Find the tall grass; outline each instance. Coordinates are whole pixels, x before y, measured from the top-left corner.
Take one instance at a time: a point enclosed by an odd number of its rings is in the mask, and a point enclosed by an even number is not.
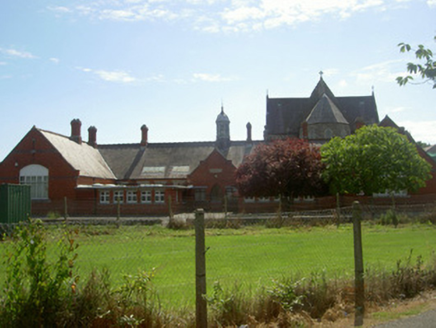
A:
[[[44,314],[38,321],[25,323],[30,327],[39,327],[42,321],[45,326],[80,327],[194,327],[193,307],[194,285],[194,236],[192,230],[176,230],[153,227],[96,227],[44,228],[39,224],[29,237],[40,231],[43,238],[27,238],[22,246],[16,247],[20,242],[16,233],[14,239],[5,239],[0,248],[7,258],[22,254],[23,250],[37,240],[41,253],[41,267],[48,280],[61,268],[68,267],[68,272],[57,280],[62,286],[56,300],[57,307],[49,316]],[[335,226],[296,228],[289,227],[273,228],[254,227],[233,229],[207,229],[207,261],[209,318],[211,327],[236,326],[249,323],[258,326],[274,321],[285,327],[304,325],[315,319],[335,320],[353,311],[353,284],[347,272],[353,272],[351,227],[343,224],[339,229]],[[393,298],[408,298],[436,285],[436,259],[431,252],[436,246],[436,228],[426,225],[413,225],[394,227],[364,224],[364,256],[367,268],[365,278],[367,302],[382,304]],[[15,323],[8,326],[21,326],[20,316],[11,317],[9,310],[13,309],[14,313],[24,313],[26,302],[9,303],[11,285],[22,299],[38,305],[39,297],[33,297],[31,285],[15,283],[4,287],[0,295],[0,322]],[[29,265],[36,265],[30,261],[13,271],[5,271],[7,281],[30,281],[37,278]],[[55,251],[60,245],[80,245],[73,253]],[[116,262],[130,264],[128,272],[119,272]],[[61,236],[67,236],[63,243],[59,243]]]

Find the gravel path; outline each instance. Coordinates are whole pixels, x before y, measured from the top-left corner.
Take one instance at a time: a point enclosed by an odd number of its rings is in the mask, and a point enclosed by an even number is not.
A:
[[[374,326],[372,327],[379,328],[436,328],[436,310],[434,309],[415,316],[386,323]]]

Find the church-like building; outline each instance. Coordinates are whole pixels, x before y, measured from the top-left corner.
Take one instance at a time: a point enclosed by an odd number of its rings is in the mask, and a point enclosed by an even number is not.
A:
[[[343,137],[353,133],[357,129],[363,125],[379,124],[379,119],[374,94],[368,96],[346,97],[336,97],[326,84],[321,75],[320,80],[311,94],[309,98],[271,98],[267,97],[266,120],[266,124],[264,134],[264,139],[269,140],[286,137],[301,138],[317,143],[324,143],[336,136]]]
[[[97,144],[97,127],[88,127],[88,140],[84,141],[82,135],[82,122],[78,119],[71,120],[71,134],[67,136],[34,127],[22,139],[0,165],[0,183],[25,184],[31,185],[32,215],[46,215],[50,212],[62,214],[66,211],[71,215],[113,216],[119,213],[124,216],[168,215],[170,210],[174,213],[189,212],[201,207],[209,211],[222,211],[226,209],[233,212],[276,211],[278,204],[275,198],[252,199],[240,197],[236,188],[235,170],[255,148],[257,144],[279,138],[302,138],[319,145],[336,136],[345,137],[363,125],[379,124],[397,127],[389,118],[379,121],[374,95],[355,97],[335,97],[321,76],[321,78],[309,98],[267,98],[264,140],[252,140],[252,128],[249,122],[246,127],[246,140],[235,141],[230,139],[230,120],[222,108],[216,119],[216,139],[212,141],[149,143],[148,136],[151,132],[145,124],[139,127],[138,142],[129,144]],[[295,202],[296,206],[307,208],[319,208],[332,206],[334,199],[327,197],[321,199],[305,198]],[[434,177],[421,192],[421,196],[432,197],[436,192],[436,185]],[[433,174],[436,170],[435,162],[421,150],[421,155],[432,164]]]

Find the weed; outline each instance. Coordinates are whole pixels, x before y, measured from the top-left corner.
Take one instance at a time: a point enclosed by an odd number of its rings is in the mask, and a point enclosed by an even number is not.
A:
[[[281,306],[283,310],[292,312],[295,306],[302,306],[302,299],[303,299],[302,295],[297,295],[295,292],[296,286],[299,284],[293,282],[289,279],[286,279],[282,281],[273,280],[273,287],[269,291],[270,297],[271,295],[272,300]]]
[[[232,290],[226,291],[224,290],[219,282],[214,283],[212,297],[206,297],[209,307],[212,312],[213,322],[219,322],[222,326],[235,325],[241,325],[246,321],[248,312],[247,301],[248,303],[247,295],[243,295],[240,284],[235,284]]]
[[[47,249],[46,232],[40,220],[30,220],[18,225],[15,229],[5,262],[6,272],[6,280],[0,313],[0,324],[19,327],[44,326],[54,326],[57,321],[58,312],[69,310],[78,277],[73,276],[72,270],[77,256],[76,250],[77,246],[71,232],[66,229],[57,244],[59,252],[56,262],[50,263],[47,259]]]

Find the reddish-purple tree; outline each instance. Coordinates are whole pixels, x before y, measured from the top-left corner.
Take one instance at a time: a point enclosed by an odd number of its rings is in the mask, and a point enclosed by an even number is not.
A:
[[[239,166],[236,172],[236,182],[240,195],[248,197],[279,197],[292,201],[293,198],[303,196],[315,196],[326,193],[327,188],[321,177],[321,174],[324,166],[322,162],[319,147],[310,144],[306,141],[299,139],[285,139],[259,145],[255,148],[254,152],[245,158],[243,163]]]

